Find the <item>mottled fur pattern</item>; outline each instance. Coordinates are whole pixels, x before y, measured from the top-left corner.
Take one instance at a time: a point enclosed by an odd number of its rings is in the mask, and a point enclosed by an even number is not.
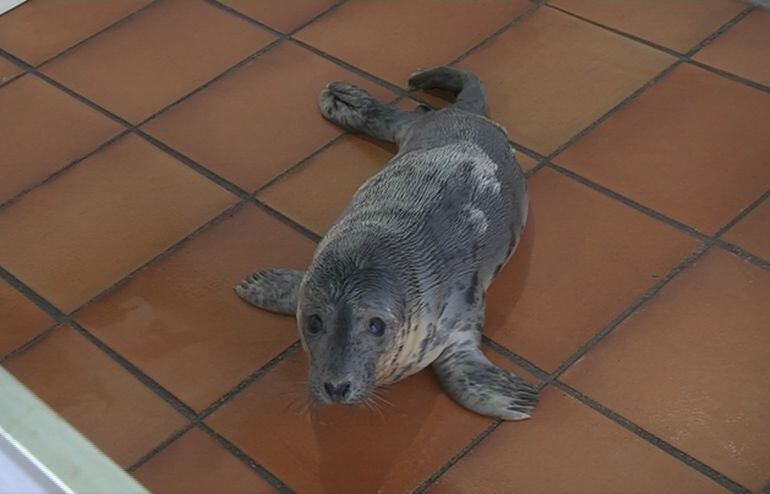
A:
[[[365,182],[317,247],[314,259],[304,276],[271,269],[246,279],[237,293],[257,306],[280,312],[295,306],[302,343],[310,358],[309,384],[312,395],[321,402],[358,403],[370,395],[376,386],[397,381],[432,364],[447,392],[462,405],[479,413],[514,420],[525,418],[536,402],[537,391],[515,375],[491,364],[479,349],[484,312],[485,291],[514,250],[527,217],[526,182],[503,128],[485,118],[486,101],[481,83],[472,74],[454,68],[442,67],[413,74],[409,86],[423,88],[441,87],[458,93],[457,102],[444,110],[406,112],[380,102],[361,89],[343,82],[330,83],[318,98],[322,115],[347,129],[397,143],[400,150],[385,169]],[[380,335],[371,326],[376,319],[383,321],[386,330]],[[328,391],[345,387],[344,395]]]

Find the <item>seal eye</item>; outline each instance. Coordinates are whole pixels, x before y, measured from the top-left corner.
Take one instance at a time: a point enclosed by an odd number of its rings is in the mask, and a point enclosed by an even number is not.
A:
[[[383,335],[385,330],[385,324],[383,320],[377,317],[374,317],[369,322],[369,332],[373,335],[379,337]]]
[[[318,315],[310,315],[308,322],[308,332],[312,334],[316,334],[320,332],[323,328],[323,322]]]

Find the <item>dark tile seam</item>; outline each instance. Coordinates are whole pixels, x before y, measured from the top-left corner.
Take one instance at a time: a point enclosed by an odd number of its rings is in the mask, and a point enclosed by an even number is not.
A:
[[[298,339],[267,363],[256,370],[227,392],[207,406],[203,411],[199,413],[187,424],[167,437],[127,469],[128,473],[134,473],[143,465],[172,444],[193,427],[197,427],[204,431],[211,436],[216,438],[218,443],[270,483],[284,493],[292,491],[284,483],[264,467],[204,423],[204,420],[220,407],[229,401],[243,390],[300,348]]]
[[[129,360],[113,349],[69,316],[54,307],[42,297],[2,268],[0,268],[0,275],[15,287],[40,303],[46,306],[48,312],[57,322],[37,338],[41,340],[59,326],[67,326],[99,349],[150,390],[179,413],[193,425],[200,425],[203,417],[212,413],[251,383],[255,381],[287,356],[296,351],[299,345],[297,340],[266,364],[248,376],[234,388],[218,399],[199,414],[163,386],[146,374]],[[248,464],[274,486],[280,488],[284,484],[255,461],[241,452],[239,458],[248,458]],[[156,445],[153,455],[148,453],[132,466],[138,465],[139,461],[145,462],[155,454],[165,448]],[[180,437],[183,433],[180,428],[171,436]],[[162,442],[167,446],[174,441],[168,438]],[[290,492],[286,488],[283,492]],[[232,452],[231,448],[227,449]]]
[[[197,425],[199,429],[206,433],[215,440],[223,447],[238,459],[253,470],[260,474],[263,478],[280,492],[287,494],[293,493],[293,490],[277,477],[255,461],[248,455],[230,441],[212,429],[206,423],[202,422]]]
[[[11,54],[0,49],[0,54],[24,70],[20,75],[13,77],[15,79],[30,72],[48,82],[72,97],[129,128],[133,132],[143,125],[163,114],[200,92],[271,50],[284,41],[287,36],[279,33],[281,37],[276,39],[249,55],[244,59],[234,64],[221,73],[185,95],[160,109],[135,125],[127,121],[103,108],[96,108],[83,97],[47,76],[43,77],[37,70]],[[42,180],[26,188],[0,204],[0,209],[12,203],[36,188],[53,179],[60,174],[124,135],[126,130],[104,142],[94,149],[71,161]],[[332,11],[346,0],[343,0],[321,12],[291,32],[302,29],[306,25]],[[276,31],[271,28],[265,26],[266,30]],[[258,21],[251,21],[261,25]],[[208,1],[213,5],[215,2]]]
[[[131,18],[147,9],[157,3],[157,0],[151,0],[150,2],[132,11],[103,28],[102,28],[69,46],[63,50],[38,63],[35,67],[40,67],[68,53],[84,44],[92,39],[125,23]],[[26,71],[21,74],[23,75]]]
[[[766,269],[770,263],[763,258],[718,238],[721,235],[762,202],[770,195],[768,190],[743,209],[714,235],[705,234],[697,229],[661,213],[636,201],[599,184],[557,164],[548,162],[547,167],[579,183],[640,212],[647,216],[664,223],[698,240],[711,245],[715,245],[757,265]]]
[[[0,83],[0,89],[25,75],[27,73],[24,71],[20,71],[22,72],[13,75],[9,77],[5,80],[1,82]]]
[[[192,426],[196,425],[204,420],[250,385],[276,366],[281,362],[296,352],[300,347],[299,340],[296,340],[290,345],[265,364],[247,376],[236,385],[214,401],[201,411],[190,424]],[[134,472],[153,457],[171,444],[182,435],[182,432],[177,431],[162,441],[153,449],[128,468],[128,472]]]
[[[556,5],[550,4],[546,6],[560,12],[621,36],[676,57],[684,60],[688,63],[740,83],[770,94],[770,87],[743,77],[696,60],[691,59],[695,52],[699,51],[714,39],[710,37],[698,44],[687,54],[677,51],[656,43],[590,19],[578,14],[569,11]],[[744,18],[757,7],[749,6],[729,21],[727,26],[721,26],[720,34]]]
[[[10,205],[23,197],[33,190],[52,181],[84,160],[99,152],[126,135],[131,131],[127,129],[123,129],[113,136],[107,139],[86,153],[70,161],[40,181],[33,184],[27,187],[0,203],[0,210]]]
[[[586,405],[647,442],[667,453],[718,484],[735,493],[748,494],[752,492],[744,486],[661,438],[655,435],[619,414],[607,408],[583,393],[558,380],[553,380],[552,385],[569,396]]]
[[[770,188],[761,195],[761,196],[739,212],[734,218],[717,231],[714,235],[715,238],[719,238],[723,235],[755,209],[770,196]]]

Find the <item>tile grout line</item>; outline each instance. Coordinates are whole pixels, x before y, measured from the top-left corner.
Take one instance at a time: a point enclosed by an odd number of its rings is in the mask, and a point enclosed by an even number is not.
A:
[[[625,321],[634,314],[680,274],[693,265],[700,257],[706,253],[711,246],[708,242],[702,242],[692,251],[680,261],[666,274],[632,302],[619,314],[584,343],[557,367],[550,375],[552,380],[560,377],[576,362],[612,333]]]
[[[126,471],[133,473],[184,435],[189,430],[201,424],[207,418],[222,406],[231,400],[273,368],[296,352],[300,348],[299,339],[295,341],[266,363],[254,371],[232,388],[211,403],[199,413],[184,426],[167,437],[129,467]],[[247,457],[250,463],[259,466],[256,472],[261,473],[267,469],[241,451],[241,456]],[[273,474],[269,476],[276,478]],[[210,426],[205,426],[212,430]]]
[[[749,214],[762,204],[766,200],[770,197],[770,189],[768,189],[755,200],[753,201],[739,212],[734,218],[727,223],[714,234],[714,238],[717,239],[721,237],[726,233]]]
[[[602,405],[580,391],[555,378],[551,384],[564,393],[604,416],[618,425],[631,432],[643,440],[680,461],[699,473],[732,492],[739,494],[750,494],[750,490],[727,476],[656,435],[650,432],[616,412]]]
[[[770,262],[741,248],[719,238],[724,233],[764,201],[770,194],[770,189],[744,208],[724,226],[712,235],[705,234],[697,229],[661,213],[600,184],[599,184],[555,163],[548,162],[545,166],[605,196],[623,204],[651,218],[666,224],[675,229],[700,241],[716,246],[729,252],[762,268],[766,269],[770,268]]]
[[[233,443],[218,433],[206,424],[201,422],[196,425],[199,429],[206,433],[231,454],[258,474],[281,493],[289,494],[294,492],[288,485],[260,464],[255,461],[247,454]]]
[[[133,17],[156,4],[158,0],[150,0],[149,2],[118,19],[101,29],[91,34],[49,57],[36,65],[33,65],[18,57],[13,56],[23,61],[30,67],[38,68],[58,58],[63,56],[96,37],[125,23]],[[13,77],[14,80],[28,73],[28,69],[24,69],[21,73]],[[0,83],[0,88],[12,81],[10,80]]]

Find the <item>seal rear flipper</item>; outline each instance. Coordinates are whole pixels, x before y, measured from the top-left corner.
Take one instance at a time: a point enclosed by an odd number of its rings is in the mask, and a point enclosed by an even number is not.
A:
[[[448,347],[432,365],[443,387],[455,400],[466,408],[483,415],[497,417],[507,420],[520,420],[528,418],[538,399],[538,392],[534,387],[513,373],[496,366],[486,358],[475,343],[466,342]]]
[[[328,84],[318,97],[319,109],[325,118],[348,130],[365,134],[374,138],[390,142],[397,142],[405,127],[419,117],[420,112],[409,112],[403,111],[392,105],[380,102],[365,90],[348,83],[336,81]]]
[[[487,101],[485,91],[481,82],[475,75],[467,71],[451,67],[444,66],[419,71],[412,74],[408,81],[410,90],[419,89],[431,89],[436,88],[448,90],[456,94],[456,100],[453,107],[484,116],[487,116]]]
[[[305,272],[292,269],[266,269],[252,274],[244,278],[234,289],[239,296],[244,300],[255,306],[274,312],[287,315],[295,315],[297,305],[299,288]]]

